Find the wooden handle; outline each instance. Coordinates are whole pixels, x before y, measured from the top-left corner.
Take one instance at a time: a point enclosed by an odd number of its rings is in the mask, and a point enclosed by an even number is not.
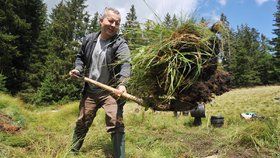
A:
[[[87,77],[83,77],[84,81],[92,84],[96,85],[96,86],[108,91],[114,93],[119,90],[116,90],[118,89],[112,87],[99,82],[91,79]],[[137,97],[125,92],[121,94],[121,98],[122,97],[129,100],[133,101],[140,105],[144,105],[144,101],[142,99],[138,98]]]

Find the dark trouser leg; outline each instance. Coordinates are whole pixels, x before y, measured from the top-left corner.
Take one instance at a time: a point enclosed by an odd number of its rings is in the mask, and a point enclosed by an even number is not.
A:
[[[117,101],[116,99],[109,95],[104,98],[104,103],[102,107],[103,107],[106,113],[106,124],[107,132],[111,133],[112,142],[113,146],[114,158],[124,158],[125,156],[125,137],[123,119],[123,104],[124,106],[125,102],[120,100]]]
[[[85,137],[87,133],[90,126],[91,126],[92,122],[96,115],[96,113],[98,109],[96,104],[94,100],[92,95],[86,94],[82,99],[80,103],[79,112],[79,116],[76,122],[76,126],[74,130],[73,138],[72,142],[71,151],[76,152],[78,152],[80,149],[83,143]]]

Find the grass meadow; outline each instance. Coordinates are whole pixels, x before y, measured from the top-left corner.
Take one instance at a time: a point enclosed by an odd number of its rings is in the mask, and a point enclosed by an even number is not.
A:
[[[184,116],[174,117],[172,112],[155,112],[151,110],[146,111],[135,103],[129,102],[125,105],[124,115],[124,119],[126,127],[126,157],[133,158],[201,158],[207,157],[230,158],[257,157],[258,158],[271,157],[280,157],[280,86],[261,86],[259,87],[235,89],[229,92],[217,97],[210,103],[206,105],[206,118],[204,118],[202,126],[194,127],[192,125],[193,118],[190,116]],[[73,130],[78,113],[78,101],[62,105],[54,105],[46,107],[41,106],[27,105],[17,98],[11,96],[6,94],[0,94],[0,112],[13,118],[13,124],[21,127],[21,131],[14,133],[4,132],[0,132],[0,157],[6,158],[14,157],[18,158],[22,157],[39,158],[37,157],[52,158],[60,158],[75,157],[69,153]],[[83,158],[92,157],[101,158],[112,157],[112,149],[110,137],[105,128],[105,114],[102,108],[100,109],[88,133],[80,153],[77,157]],[[210,123],[210,115],[221,115],[226,119],[222,128],[213,128]],[[264,118],[246,120],[239,116],[244,112],[253,112]]]

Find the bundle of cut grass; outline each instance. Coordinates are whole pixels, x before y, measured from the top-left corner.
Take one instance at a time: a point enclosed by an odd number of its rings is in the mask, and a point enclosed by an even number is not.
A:
[[[218,45],[219,41],[215,33],[205,26],[199,25],[191,21],[189,21],[178,29],[171,33],[161,40],[157,42],[141,48],[138,52],[134,53],[133,62],[133,75],[130,81],[130,92],[135,95],[145,99],[148,105],[155,110],[183,111],[191,109],[196,106],[198,102],[209,102],[213,98],[213,94],[220,95],[227,91],[228,91],[227,84],[229,80],[229,75],[221,70],[217,70],[219,49]]]

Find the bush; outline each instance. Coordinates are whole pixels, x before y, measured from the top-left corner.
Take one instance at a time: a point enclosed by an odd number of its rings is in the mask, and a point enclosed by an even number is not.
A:
[[[78,99],[80,93],[80,89],[76,87],[81,87],[80,85],[76,85],[79,83],[76,81],[75,81],[68,79],[55,79],[57,78],[53,75],[47,75],[41,85],[41,86],[35,94],[32,99],[32,102],[36,104],[51,104],[61,102],[59,103],[64,103],[68,101]]]

